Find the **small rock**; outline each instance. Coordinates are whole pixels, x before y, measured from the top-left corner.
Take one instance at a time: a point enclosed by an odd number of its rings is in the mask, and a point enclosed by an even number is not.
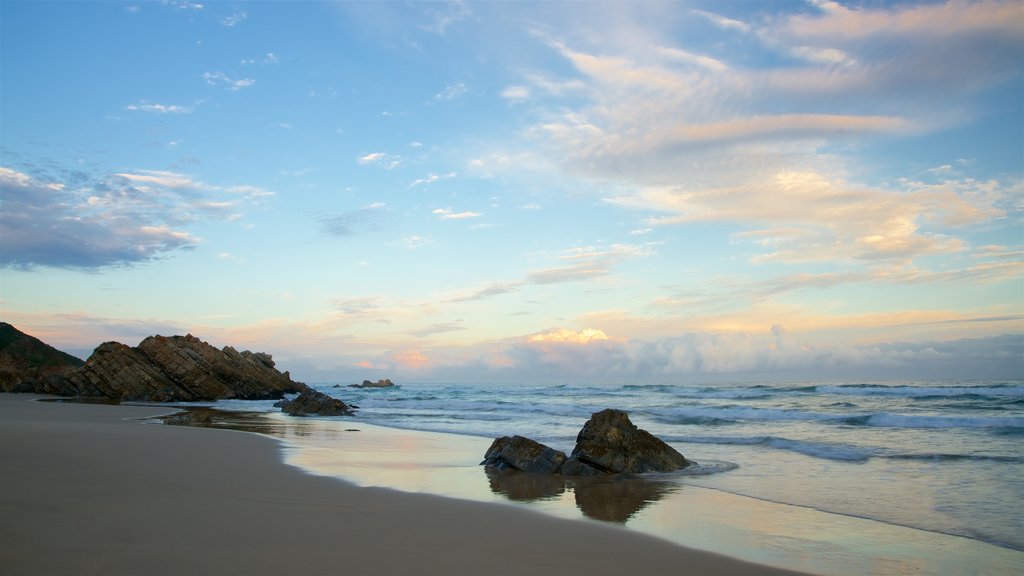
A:
[[[558,473],[566,459],[565,454],[528,438],[516,435],[511,437],[505,436],[496,439],[487,451],[481,464],[499,470],[514,469],[529,473],[546,474],[554,474]]]
[[[291,400],[286,400],[279,403],[283,413],[295,416],[343,416],[352,415],[354,406],[350,406],[342,401],[321,392],[311,389],[307,389]]]

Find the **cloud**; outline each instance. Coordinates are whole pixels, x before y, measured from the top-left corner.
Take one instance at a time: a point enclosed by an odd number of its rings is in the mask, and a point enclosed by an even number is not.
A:
[[[521,102],[530,99],[531,95],[529,88],[524,86],[520,86],[510,86],[505,88],[501,93],[501,97],[514,103]]]
[[[150,103],[142,102],[137,104],[133,104],[125,106],[125,110],[146,112],[162,114],[188,114],[194,111],[192,107],[177,105],[168,105],[156,103]]]
[[[724,221],[746,224],[750,229],[734,235],[738,239],[752,242],[763,250],[754,261],[809,262],[813,261],[905,259],[920,255],[961,252],[967,247],[963,240],[944,232],[958,227],[987,222],[1005,216],[1012,208],[1006,205],[1019,186],[993,181],[980,182],[972,180],[948,181],[936,184],[908,181],[898,190],[863,187],[808,170],[797,172],[783,172],[729,187],[698,189],[686,187],[653,187],[607,200],[612,203],[667,214],[647,219],[649,225],[665,225],[704,221]]]
[[[0,213],[0,234],[3,238],[2,266],[24,269],[51,267],[75,269],[92,269],[146,262],[166,256],[176,251],[193,249],[201,241],[184,228],[190,224],[207,220],[231,221],[240,218],[244,205],[260,202],[260,197],[270,193],[254,187],[243,187],[242,191],[230,192],[228,188],[209,185],[181,174],[163,171],[138,171],[95,177],[83,175],[73,188],[60,182],[44,181],[9,168],[0,168],[0,191],[3,197],[3,209]]]
[[[433,324],[416,330],[409,331],[408,334],[421,338],[433,335],[458,331],[462,331],[466,329],[460,322],[445,322]]]
[[[608,248],[592,247],[573,248],[562,252],[556,259],[558,265],[528,272],[523,280],[489,283],[481,288],[463,291],[446,300],[451,303],[477,301],[514,292],[529,285],[548,285],[569,282],[593,280],[610,275],[614,267],[633,258],[649,255],[651,250],[646,246],[615,244]]]
[[[454,212],[450,209],[434,209],[431,213],[438,216],[443,220],[460,219],[475,218],[481,216],[481,213],[468,211],[462,212]]]
[[[551,284],[596,278],[608,275],[613,267],[635,257],[651,254],[649,248],[644,246],[621,244],[615,244],[609,248],[603,249],[592,247],[574,248],[563,253],[559,258],[561,265],[535,271],[528,274],[526,281],[531,284]]]
[[[509,344],[489,349],[476,359],[461,366],[450,366],[449,376],[473,373],[476,379],[499,381],[519,378],[531,381],[621,382],[650,381],[664,382],[703,381],[713,377],[770,379],[799,377],[831,380],[858,374],[862,377],[1012,377],[1019,373],[1024,346],[1024,334],[947,341],[895,342],[867,345],[809,345],[779,324],[762,332],[685,332],[657,339],[635,340],[612,337],[597,329],[556,329],[524,337]]]
[[[361,165],[377,165],[389,170],[400,167],[404,163],[404,159],[400,156],[388,154],[383,152],[373,152],[357,158],[357,163]]]
[[[457,172],[450,172],[445,174],[439,174],[429,173],[426,177],[415,180],[408,187],[416,187],[422,185],[428,185],[438,181],[457,177]]]
[[[205,72],[202,76],[207,83],[212,86],[223,86],[232,91],[238,91],[253,86],[256,80],[249,78],[244,78],[238,79],[232,78],[221,72]]]
[[[705,11],[695,9],[690,11],[691,14],[698,16],[710,22],[721,29],[728,30],[733,30],[744,33],[749,32],[751,28],[747,23]]]
[[[247,17],[247,13],[243,11],[239,10],[234,12],[228,16],[224,17],[221,21],[222,25],[229,27],[233,27],[245,20]]]
[[[445,35],[449,28],[465,20],[472,14],[472,10],[469,4],[461,0],[450,1],[425,4],[427,15],[431,21],[426,24],[420,25],[420,29],[439,35]]]
[[[464,95],[468,92],[468,88],[465,83],[459,81],[458,83],[446,86],[444,90],[435,95],[434,99],[438,101],[450,101],[458,98]]]

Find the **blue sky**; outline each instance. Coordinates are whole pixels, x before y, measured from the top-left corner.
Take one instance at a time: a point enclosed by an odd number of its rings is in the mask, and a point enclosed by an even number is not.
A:
[[[192,333],[216,345],[266,351],[297,378],[313,382],[388,377],[404,381],[647,381],[1024,376],[1024,8],[1017,2],[400,3],[256,2],[4,2],[0,14],[0,318],[82,358],[106,339],[134,345],[146,335]]]

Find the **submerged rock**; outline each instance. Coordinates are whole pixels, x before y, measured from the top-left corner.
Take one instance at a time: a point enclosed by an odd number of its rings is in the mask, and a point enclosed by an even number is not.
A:
[[[570,456],[570,460],[609,473],[629,473],[664,472],[676,470],[686,467],[689,463],[684,456],[661,440],[644,430],[640,429],[630,421],[626,412],[619,410],[607,409],[592,415],[578,435],[576,445]]]
[[[307,389],[291,400],[285,400],[276,404],[281,407],[282,412],[294,416],[343,416],[352,415],[355,407],[321,392],[311,389]]]
[[[664,472],[685,468],[689,463],[682,454],[648,432],[637,427],[629,419],[627,414],[621,410],[607,409],[592,415],[578,435],[576,445],[570,456],[528,438],[517,436],[497,438],[485,454],[482,465],[501,471],[510,470],[540,474],[560,474],[564,476],[594,476],[625,473]]]
[[[505,436],[496,439],[487,451],[481,464],[499,470],[513,469],[525,472],[541,474],[554,474],[559,472],[566,459],[565,454],[528,438],[516,435],[511,437]]]
[[[355,384],[349,385],[349,387],[356,388],[384,388],[393,387],[396,385],[389,379],[382,379],[374,383],[368,380],[364,380],[361,384]]]

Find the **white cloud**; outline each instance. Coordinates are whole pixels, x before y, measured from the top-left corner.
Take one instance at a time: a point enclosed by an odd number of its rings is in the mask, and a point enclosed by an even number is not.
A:
[[[481,213],[468,211],[462,212],[454,212],[450,209],[434,209],[431,213],[439,216],[442,220],[459,219],[475,218],[482,215]]]
[[[733,30],[745,33],[750,31],[750,27],[747,23],[702,10],[693,9],[690,13],[701,17],[722,29],[729,30]]]
[[[137,104],[126,105],[124,110],[148,112],[163,114],[187,114],[192,112],[193,108],[188,106],[176,105],[168,105],[156,103],[149,103],[144,102]]]
[[[236,11],[221,20],[222,24],[227,27],[233,27],[245,20],[247,17],[247,13],[243,11]]]
[[[471,7],[468,3],[461,0],[455,0],[453,1],[429,3],[424,5],[427,15],[430,20],[428,23],[418,26],[423,30],[440,35],[445,35],[449,28],[467,19],[472,13]]]
[[[357,158],[357,162],[361,165],[376,165],[384,168],[390,170],[400,167],[404,164],[404,160],[401,156],[388,154],[383,152],[373,152]]]
[[[501,93],[501,97],[514,103],[524,101],[530,99],[531,95],[529,88],[524,86],[508,86]]]
[[[414,180],[408,187],[414,187],[422,185],[428,185],[441,180],[454,178],[457,176],[457,172],[451,172],[444,174],[437,175],[439,174],[429,173],[426,177]]]
[[[458,98],[464,95],[468,92],[468,88],[465,83],[459,81],[458,83],[446,86],[445,89],[435,95],[434,99],[438,101],[450,101]]]
[[[224,86],[233,91],[238,91],[255,85],[255,79],[247,78],[236,79],[228,76],[222,72],[205,72],[202,76],[206,83],[212,86]]]

